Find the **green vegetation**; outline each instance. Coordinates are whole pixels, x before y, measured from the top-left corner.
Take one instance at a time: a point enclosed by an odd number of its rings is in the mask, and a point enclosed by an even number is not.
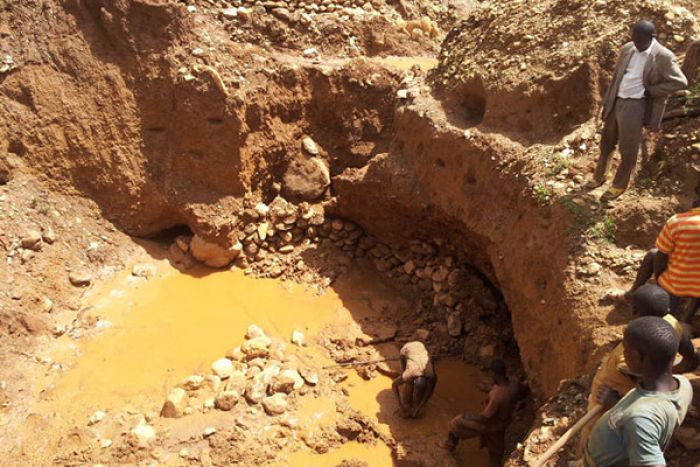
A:
[[[617,227],[614,218],[606,214],[601,221],[594,224],[587,229],[587,234],[597,240],[602,240],[614,243],[616,239]]]
[[[557,175],[563,171],[569,168],[571,163],[567,157],[565,157],[559,152],[554,158],[552,162],[553,164],[550,170],[550,175]]]
[[[574,216],[574,224],[566,230],[567,235],[578,235],[585,234],[596,240],[605,241],[614,243],[616,240],[617,227],[614,218],[607,214],[604,215],[601,220],[597,221],[586,207],[574,201],[573,197],[569,196],[565,196],[560,199],[561,204]]]
[[[551,195],[550,191],[547,187],[545,183],[538,183],[535,187],[533,191],[536,196],[541,203],[548,201]]]

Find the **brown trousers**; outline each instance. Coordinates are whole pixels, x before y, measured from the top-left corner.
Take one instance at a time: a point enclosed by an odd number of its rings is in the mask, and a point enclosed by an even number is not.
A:
[[[609,168],[612,154],[618,144],[621,157],[621,162],[618,168],[613,181],[613,187],[623,189],[627,187],[636,164],[642,139],[642,133],[647,99],[622,99],[618,97],[615,102],[613,110],[609,114],[604,123],[600,146],[600,154],[595,173],[595,179],[600,180],[604,179]]]

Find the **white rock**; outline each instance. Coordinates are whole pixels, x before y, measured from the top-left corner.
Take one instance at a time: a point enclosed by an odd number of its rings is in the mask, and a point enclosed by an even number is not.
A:
[[[113,443],[111,439],[102,439],[100,442],[100,447],[104,449],[110,447]]]
[[[319,150],[318,146],[314,140],[310,137],[305,137],[302,142],[303,147],[306,151],[307,152],[312,155],[317,155],[319,154]]]
[[[216,428],[212,427],[207,427],[203,430],[202,434],[205,438],[210,436],[216,433],[217,432]]]
[[[400,89],[402,90],[398,90],[396,96],[400,99],[407,99],[408,97],[408,90],[406,89]]]
[[[216,375],[207,375],[204,379],[202,386],[202,388],[206,389],[211,392],[216,393],[218,392],[221,384],[221,378]]]
[[[189,398],[186,391],[182,388],[178,387],[173,389],[168,396],[160,412],[160,416],[166,418],[179,418],[183,416],[188,403]]]
[[[320,379],[317,373],[311,369],[307,368],[300,368],[299,373],[307,384],[311,386],[317,385]]]
[[[294,330],[292,333],[291,340],[292,343],[297,345],[299,346],[303,346],[304,344],[305,337],[303,333],[302,332],[298,330]]]
[[[230,19],[235,19],[238,15],[238,9],[234,7],[230,8],[227,8],[223,10],[222,14],[225,18]]]
[[[287,396],[281,393],[277,393],[262,400],[262,404],[266,412],[270,415],[279,415],[283,413],[287,410]]]
[[[226,357],[233,361],[240,361],[243,359],[244,355],[240,348],[241,347],[236,347],[232,349],[226,354]]]
[[[266,395],[266,386],[260,381],[254,378],[249,384],[245,392],[245,397],[248,402],[252,404],[256,404],[261,402]]]
[[[222,379],[226,379],[231,375],[234,370],[233,362],[227,358],[222,358],[215,361],[212,365],[212,370],[214,374]]]
[[[204,377],[197,375],[193,375],[184,379],[180,384],[180,386],[189,391],[195,391],[199,389],[202,385],[204,381]]]
[[[286,369],[281,371],[275,380],[272,386],[273,391],[278,392],[288,393],[299,390],[300,388],[304,386],[304,380],[296,370],[290,369]]]
[[[156,433],[155,429],[151,426],[146,424],[141,423],[133,428],[131,432],[140,447],[148,447],[150,443],[154,441],[156,437]]]
[[[238,242],[226,248],[214,243],[208,242],[195,234],[189,246],[192,256],[196,259],[202,262],[208,266],[218,268],[227,266],[239,255],[243,248],[242,244]]]
[[[245,341],[241,347],[241,351],[249,358],[264,357],[268,354],[268,349],[270,345],[271,341],[267,336],[261,336]]]
[[[313,48],[308,48],[303,50],[302,55],[307,58],[309,58],[314,57],[318,55],[318,53],[317,49],[312,47]]]
[[[132,268],[132,276],[139,277],[149,279],[155,276],[157,271],[154,265],[148,264],[135,264]]]
[[[261,202],[256,205],[255,209],[257,213],[261,216],[267,216],[270,210],[269,206],[268,206],[264,203]]]
[[[256,325],[250,325],[247,329],[245,336],[246,339],[253,339],[259,337],[264,337],[265,335],[263,329]]]
[[[101,421],[105,418],[106,414],[104,411],[97,411],[91,415],[88,422],[88,425],[93,425],[100,422]]]

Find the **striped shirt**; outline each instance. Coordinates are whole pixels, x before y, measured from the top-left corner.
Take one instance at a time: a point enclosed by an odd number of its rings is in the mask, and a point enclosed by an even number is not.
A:
[[[678,297],[700,297],[700,208],[696,208],[687,212],[674,215],[667,221],[657,239],[656,246],[658,250],[670,256],[667,268],[661,275],[658,282],[668,292]]]

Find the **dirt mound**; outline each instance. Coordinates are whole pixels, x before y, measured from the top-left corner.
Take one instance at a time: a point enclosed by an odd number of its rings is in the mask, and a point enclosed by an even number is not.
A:
[[[644,1],[633,5],[620,1],[578,1],[548,0],[535,3],[504,1],[487,2],[474,9],[471,16],[448,34],[440,53],[440,64],[433,77],[436,85],[450,107],[466,125],[479,124],[532,142],[554,136],[562,136],[597,113],[600,96],[617,57],[619,47],[628,40],[630,24],[642,18],[650,18],[658,26],[660,42],[681,53],[698,29],[695,19],[688,9],[669,2]]]

